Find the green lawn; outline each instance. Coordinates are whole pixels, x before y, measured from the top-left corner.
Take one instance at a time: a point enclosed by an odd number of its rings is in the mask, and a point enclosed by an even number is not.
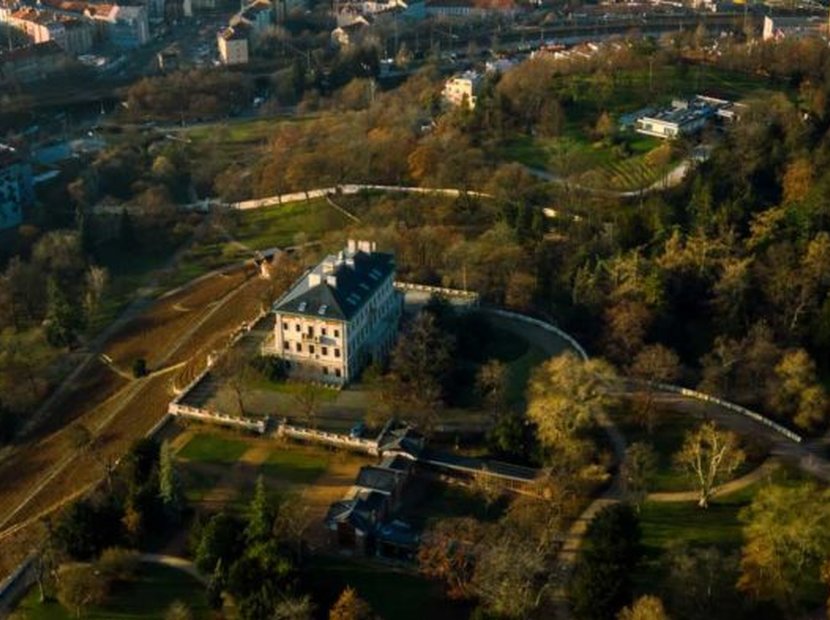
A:
[[[669,104],[673,98],[705,93],[733,100],[741,100],[785,88],[759,77],[702,66],[677,66],[656,67],[650,77],[648,69],[616,71],[609,82],[595,74],[579,74],[558,77],[555,86],[563,98],[573,101],[565,109],[566,121],[561,135],[554,138],[523,136],[512,139],[501,150],[501,158],[552,171],[575,181],[621,190],[635,189],[655,182],[670,169],[673,162],[664,167],[656,168],[645,161],[645,156],[662,142],[658,139],[630,132],[619,136],[620,145],[610,145],[592,140],[591,134],[599,116],[604,112],[610,113],[614,119],[645,107]]]
[[[206,618],[210,616],[203,587],[191,577],[178,570],[158,565],[143,565],[135,582],[118,587],[111,593],[108,601],[105,605],[88,610],[82,617],[95,620],[163,620],[167,610],[175,600],[183,601],[191,610],[196,618]],[[57,602],[39,604],[36,589],[33,589],[20,604],[15,616],[25,620],[69,620],[75,616],[70,613]]]
[[[312,561],[304,580],[311,590],[312,598],[321,609],[328,609],[346,586],[351,586],[357,591],[360,597],[366,600],[380,617],[397,620],[423,620],[426,616],[431,620],[467,620],[470,612],[468,607],[445,598],[439,585],[426,580],[413,572],[403,571],[379,564],[328,557],[316,557]]]
[[[531,344],[526,352],[520,357],[509,364],[508,369],[507,402],[513,405],[520,405],[525,402],[525,393],[532,370],[549,358],[548,354],[541,348],[534,344]]]
[[[677,468],[674,462],[674,455],[681,449],[686,433],[699,425],[702,419],[671,410],[663,410],[658,413],[658,422],[651,434],[633,419],[632,408],[639,404],[626,402],[621,405],[614,414],[616,422],[629,444],[636,442],[643,442],[651,445],[657,455],[657,472],[651,482],[650,490],[656,492],[673,492],[693,490],[694,484],[683,471]],[[747,449],[747,459],[731,477],[738,478],[760,466],[766,456],[766,450],[754,445]]]
[[[227,232],[236,242],[225,239],[194,243],[182,258],[174,275],[176,283],[186,282],[211,270],[252,257],[254,250],[260,250],[277,246],[281,247],[293,245],[298,241],[314,241],[319,239],[327,232],[344,228],[351,220],[333,208],[323,199],[316,199],[232,213]],[[299,233],[303,234],[302,239],[298,238]]]
[[[185,491],[185,496],[188,502],[199,502],[203,500],[206,494],[212,490],[218,483],[222,476],[218,473],[210,472],[199,470],[189,467],[186,464],[178,469],[182,477],[182,485]]]
[[[271,452],[262,467],[262,472],[264,476],[299,485],[310,485],[323,474],[328,466],[330,456],[320,449],[306,448],[295,446],[288,446],[284,449],[281,449]]]
[[[178,456],[183,459],[200,462],[217,463],[234,463],[249,449],[249,444],[243,440],[230,438],[218,435],[201,433],[196,435],[179,451]]]

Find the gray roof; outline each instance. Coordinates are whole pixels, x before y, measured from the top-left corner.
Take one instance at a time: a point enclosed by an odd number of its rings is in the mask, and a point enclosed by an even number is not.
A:
[[[363,466],[360,470],[354,486],[376,490],[385,493],[392,493],[397,487],[402,474],[393,470],[375,466]]]
[[[277,312],[340,320],[348,320],[352,318],[379,287],[396,270],[392,254],[374,252],[370,253],[359,251],[349,256],[330,256],[312,270],[300,278],[285,295],[275,303],[274,308]],[[320,282],[312,285],[311,278],[319,278]],[[332,277],[333,284],[329,282],[328,277]]]

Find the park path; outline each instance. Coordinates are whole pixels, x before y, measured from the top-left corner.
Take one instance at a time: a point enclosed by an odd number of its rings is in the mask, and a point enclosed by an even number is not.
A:
[[[781,465],[780,461],[775,458],[768,458],[760,465],[746,474],[723,484],[715,488],[712,493],[712,497],[724,496],[744,489],[758,482],[769,478]],[[656,492],[648,494],[647,500],[651,502],[667,503],[696,502],[699,498],[699,493],[695,491],[687,491],[683,492]]]
[[[191,576],[204,585],[208,585],[208,579],[200,573],[194,564],[190,561],[184,558],[176,556],[161,554],[143,553],[138,556],[140,561],[146,563],[152,563],[166,566],[183,572]]]

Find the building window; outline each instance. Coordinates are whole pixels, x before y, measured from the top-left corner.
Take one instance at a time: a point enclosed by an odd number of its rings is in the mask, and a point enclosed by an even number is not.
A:
[[[296,351],[298,352],[302,352],[302,344],[298,342],[297,344],[296,342]]]
[[[341,370],[339,369],[335,369],[335,374],[337,378],[341,377]]]
[[[321,347],[321,352],[323,356],[327,356],[328,354],[328,350],[326,346],[322,346],[324,347]]]
[[[308,328],[307,332],[309,336],[313,336],[314,334],[314,327],[312,326],[308,326]]]
[[[282,344],[284,345],[284,350],[289,350],[290,348],[290,343],[286,341]]]
[[[334,336],[335,338],[339,338],[340,334],[338,329],[335,329],[334,332]]]
[[[295,330],[296,332],[300,332],[301,331],[301,327],[299,323],[299,321],[295,326]]]
[[[326,336],[327,335],[327,331],[326,327],[322,327],[321,330],[321,334],[322,336]]]
[[[329,373],[328,369],[327,367],[323,367],[323,375],[328,375]]]
[[[310,354],[314,354],[315,353],[315,349],[314,345],[309,345],[309,352]]]
[[[289,330],[289,324],[287,322],[283,322],[283,330],[285,331]]]
[[[340,358],[340,350],[339,348],[335,348],[334,351],[334,355],[336,358]]]

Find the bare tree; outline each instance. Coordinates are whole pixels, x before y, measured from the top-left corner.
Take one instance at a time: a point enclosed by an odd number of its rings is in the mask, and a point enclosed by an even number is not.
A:
[[[678,466],[694,480],[699,490],[698,507],[707,508],[715,486],[734,472],[745,461],[745,454],[739,447],[737,437],[734,433],[718,429],[714,422],[706,422],[697,428],[687,433],[682,448],[675,456]]]

